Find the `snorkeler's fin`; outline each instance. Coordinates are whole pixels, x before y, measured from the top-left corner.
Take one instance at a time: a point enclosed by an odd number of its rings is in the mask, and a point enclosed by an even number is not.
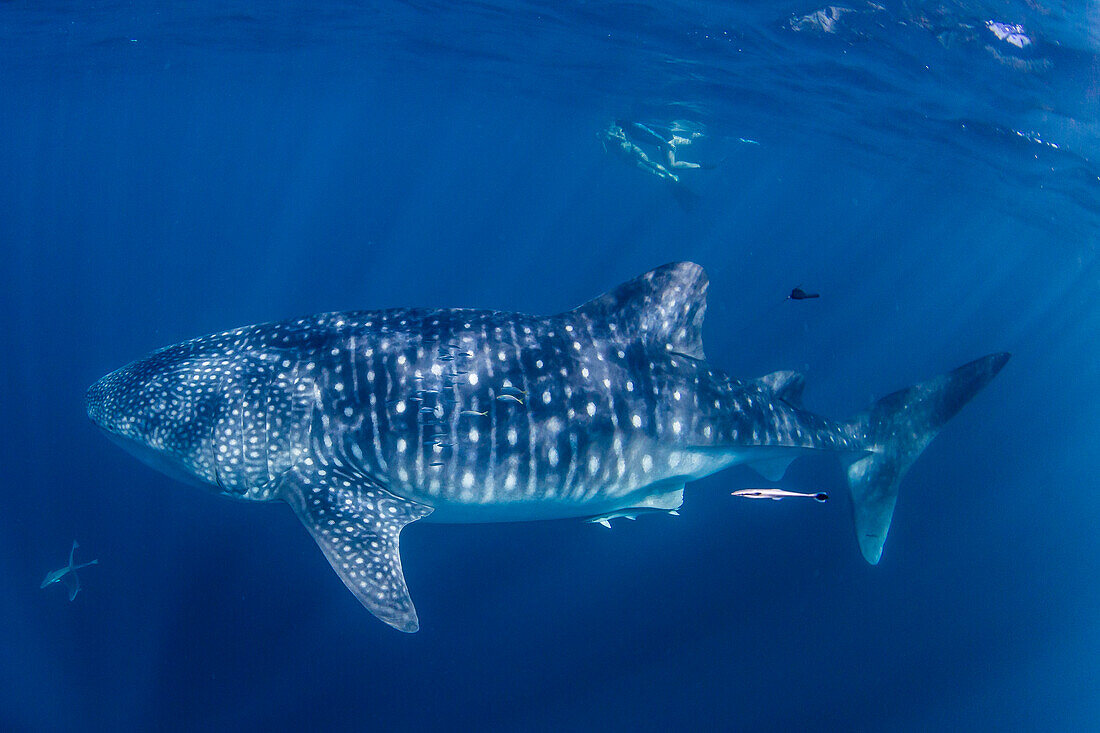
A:
[[[864,558],[871,564],[879,563],[897,497],[899,484],[908,469],[948,420],[952,417],[1003,368],[1011,355],[998,352],[978,359],[941,376],[884,397],[868,410],[849,421],[847,428],[863,440],[871,452],[851,460],[847,470],[857,537]]]

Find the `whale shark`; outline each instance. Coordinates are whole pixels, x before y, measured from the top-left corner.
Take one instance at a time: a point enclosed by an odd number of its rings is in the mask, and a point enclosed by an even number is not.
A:
[[[572,310],[549,317],[487,310],[406,308],[330,313],[230,330],[169,346],[104,376],[85,392],[87,414],[109,437],[149,465],[173,477],[235,499],[289,503],[348,589],[374,615],[399,631],[415,632],[420,626],[402,571],[400,532],[411,522],[476,523],[575,518],[598,522],[645,513],[678,513],[686,484],[736,464],[746,464],[776,482],[798,456],[833,453],[845,465],[858,546],[868,563],[879,563],[902,477],[944,424],[1004,367],[1008,353],[986,355],[943,375],[889,395],[854,417],[834,422],[803,407],[804,377],[786,370],[751,379],[734,378],[706,360],[701,338],[709,279],[699,265],[682,261],[658,267]]]

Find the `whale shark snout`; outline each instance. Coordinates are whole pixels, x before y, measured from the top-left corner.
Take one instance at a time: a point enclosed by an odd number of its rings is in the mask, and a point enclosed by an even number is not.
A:
[[[181,360],[163,350],[145,359],[133,362],[110,373],[87,388],[84,397],[85,408],[89,418],[114,442],[149,466],[172,477],[190,484],[207,485],[211,483],[212,439],[209,420],[202,419],[203,415],[218,409],[218,399],[215,391],[196,383],[194,372],[183,369]]]
[[[111,402],[114,390],[113,385],[117,372],[112,372],[97,381],[86,389],[84,397],[84,404],[88,417],[99,427],[111,433],[113,423],[111,417],[112,413]]]

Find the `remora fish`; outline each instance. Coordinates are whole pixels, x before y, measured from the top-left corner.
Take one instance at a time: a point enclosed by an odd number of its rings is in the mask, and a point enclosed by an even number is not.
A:
[[[327,314],[228,331],[165,348],[101,378],[86,394],[87,413],[107,434],[143,460],[170,475],[240,499],[288,502],[347,586],[370,612],[400,631],[415,632],[419,623],[402,574],[398,540],[403,527],[419,518],[450,523],[623,516],[679,509],[685,483],[743,462],[775,481],[796,456],[830,450],[846,463],[858,541],[866,561],[878,563],[903,474],[942,426],[1004,367],[1009,354],[991,354],[922,384],[894,393],[847,422],[833,422],[803,409],[803,376],[786,370],[755,379],[735,379],[705,362],[701,335],[708,279],[700,266],[675,262],[641,276],[572,311],[546,317],[490,311],[402,309]],[[414,396],[453,382],[455,401],[434,407],[442,416],[426,425]],[[526,393],[524,410],[492,399],[506,383]],[[459,377],[450,351],[440,353],[440,342],[468,353]],[[453,445],[443,454],[421,444],[426,435]]]
[[[745,498],[779,500],[796,497],[807,498],[811,498],[819,502],[823,503],[828,500],[828,494],[824,492],[805,493],[801,492],[795,492],[777,488],[751,488],[734,491],[731,495]]]

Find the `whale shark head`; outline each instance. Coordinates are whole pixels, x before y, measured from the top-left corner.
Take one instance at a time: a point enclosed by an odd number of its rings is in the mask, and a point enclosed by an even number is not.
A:
[[[316,392],[310,374],[315,365],[309,358],[300,363],[300,351],[289,347],[282,331],[251,327],[200,338],[165,348],[108,374],[89,388],[84,398],[88,415],[111,439],[152,467],[171,477],[237,498],[264,500],[274,498],[278,478],[300,459],[311,428]],[[316,334],[306,330],[302,338],[307,341]],[[272,339],[282,339],[273,347]]]
[[[85,394],[85,405],[89,418],[115,442],[150,466],[178,480],[207,487],[216,486],[213,432],[217,415],[221,409],[216,379],[212,379],[211,361],[176,347],[170,347],[112,372],[89,387]]]

